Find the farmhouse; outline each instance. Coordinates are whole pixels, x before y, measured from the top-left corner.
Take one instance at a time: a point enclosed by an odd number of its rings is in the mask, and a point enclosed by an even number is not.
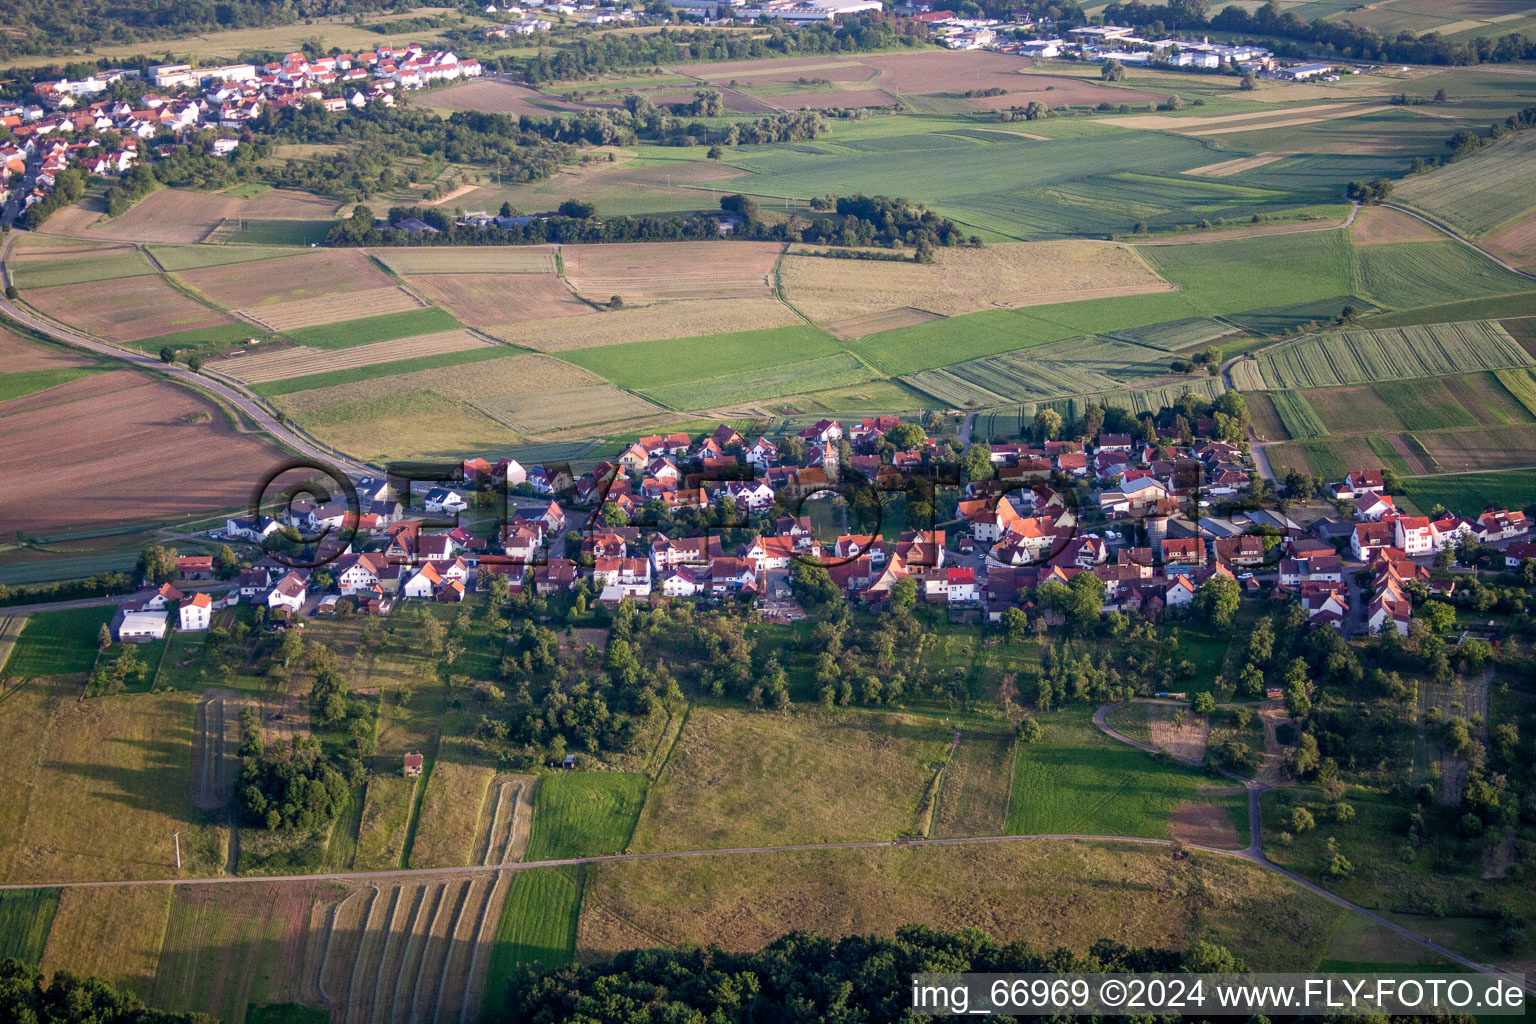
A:
[[[202,555],[183,555],[177,557],[176,566],[178,579],[183,581],[212,579],[213,573],[212,556]]]

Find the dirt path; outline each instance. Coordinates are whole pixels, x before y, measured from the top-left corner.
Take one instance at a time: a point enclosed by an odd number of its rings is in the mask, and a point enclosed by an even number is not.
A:
[[[241,704],[230,691],[216,688],[205,690],[195,712],[190,799],[195,807],[205,810],[215,810],[225,806],[231,801],[235,771],[235,761],[238,748],[238,723]]]

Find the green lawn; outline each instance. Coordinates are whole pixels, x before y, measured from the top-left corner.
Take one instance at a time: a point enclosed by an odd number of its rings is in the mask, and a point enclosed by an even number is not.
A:
[[[1243,798],[1211,796],[1201,791],[1212,784],[1202,771],[1160,761],[1151,755],[1104,736],[1093,725],[1091,708],[1073,707],[1037,716],[1046,733],[1039,743],[1019,745],[1008,825],[1009,834],[1078,834],[1138,836],[1164,838],[1170,836],[1168,816],[1173,809],[1186,802],[1211,803],[1234,808]],[[1245,829],[1237,837],[1246,841]]]
[[[645,796],[648,779],[642,774],[595,772],[566,772],[541,779],[536,791],[530,838],[525,861],[541,861],[617,853],[626,847],[634,830]]]
[[[9,678],[25,678],[44,675],[88,672],[94,664],[97,654],[97,635],[101,626],[111,620],[114,610],[110,607],[90,607],[85,608],[35,613],[30,616],[6,663],[4,675]]]
[[[297,343],[310,347],[326,349],[338,349],[455,329],[461,326],[453,316],[439,307],[424,307],[419,309],[289,331],[286,335]]]

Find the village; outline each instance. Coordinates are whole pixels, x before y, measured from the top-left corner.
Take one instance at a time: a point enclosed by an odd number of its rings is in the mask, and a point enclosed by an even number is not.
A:
[[[74,165],[93,175],[113,177],[210,129],[216,134],[206,142],[210,154],[230,156],[242,141],[238,135],[266,112],[316,102],[332,112],[376,103],[393,107],[396,90],[412,90],[482,74],[479,61],[413,44],[402,47],[379,46],[375,51],[314,57],[295,51],[272,63],[199,66],[183,63],[153,65],[144,74],[135,69],[112,69],[77,80],[63,79],[35,83],[33,101],[0,105],[0,124],[10,131],[10,139],[0,143],[0,200],[8,221],[49,196],[61,171]],[[93,99],[125,81],[143,82],[154,88],[136,100]]]
[[[357,505],[298,497],[273,514],[230,518],[212,539],[248,545],[253,557],[217,586],[210,555],[179,556],[176,580],[125,602],[113,623],[120,641],[159,639],[172,623],[184,631],[206,630],[213,611],[243,602],[262,606],[272,624],[341,611],[384,616],[408,600],[457,603],[501,577],[507,594],[573,592],[613,610],[620,602],[733,601],[751,606],[763,621],[796,621],[830,594],[873,611],[916,602],[943,607],[952,621],[1001,625],[1025,616],[1049,628],[1066,621],[1041,590],[1086,574],[1096,580],[1102,609],[1153,620],[1190,614],[1204,588],[1227,588],[1246,598],[1277,597],[1301,604],[1310,623],[1354,635],[1409,631],[1415,603],[1432,594],[1449,602],[1458,589],[1453,564],[1470,545],[1495,549],[1494,568],[1515,571],[1536,554],[1524,513],[1490,508],[1467,517],[1410,515],[1398,509],[1381,468],[1356,470],[1327,488],[1334,507],[1350,514],[1318,516],[1305,524],[1248,499],[1253,468],[1243,447],[1202,436],[1189,443],[1101,432],[1087,444],[1071,441],[983,446],[990,474],[939,461],[934,437],[898,450],[887,435],[908,442],[922,430],[886,415],[847,425],[826,419],[787,437],[747,439],[727,424],[697,439],[685,433],[640,437],[614,459],[576,476],[566,464],[524,467],[511,458],[465,460],[454,475],[413,495],[409,481],[369,476],[356,481]],[[851,529],[848,512],[864,498],[915,492],[933,494],[931,520]],[[500,505],[500,520],[481,514]]]

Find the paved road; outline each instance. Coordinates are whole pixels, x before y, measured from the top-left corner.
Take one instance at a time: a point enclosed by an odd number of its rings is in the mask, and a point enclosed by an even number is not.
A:
[[[0,616],[23,615],[42,612],[105,606],[115,606],[132,597],[132,593],[48,602],[41,602],[0,607]],[[186,593],[206,592],[213,594],[222,593],[234,588],[238,584],[232,583],[219,583],[199,584],[183,583],[176,586]]]
[[[156,357],[124,349],[44,320],[0,294],[0,312],[27,327],[59,342],[132,365],[136,368],[168,377],[188,388],[213,394],[255,422],[259,428],[299,456],[335,467],[355,476],[378,472],[360,462],[336,454],[280,423],[264,403],[231,379],[209,372],[196,373],[184,366],[164,364]],[[13,230],[0,249],[0,261],[8,261],[10,247],[23,232]],[[0,281],[10,283],[9,263],[0,272]]]

